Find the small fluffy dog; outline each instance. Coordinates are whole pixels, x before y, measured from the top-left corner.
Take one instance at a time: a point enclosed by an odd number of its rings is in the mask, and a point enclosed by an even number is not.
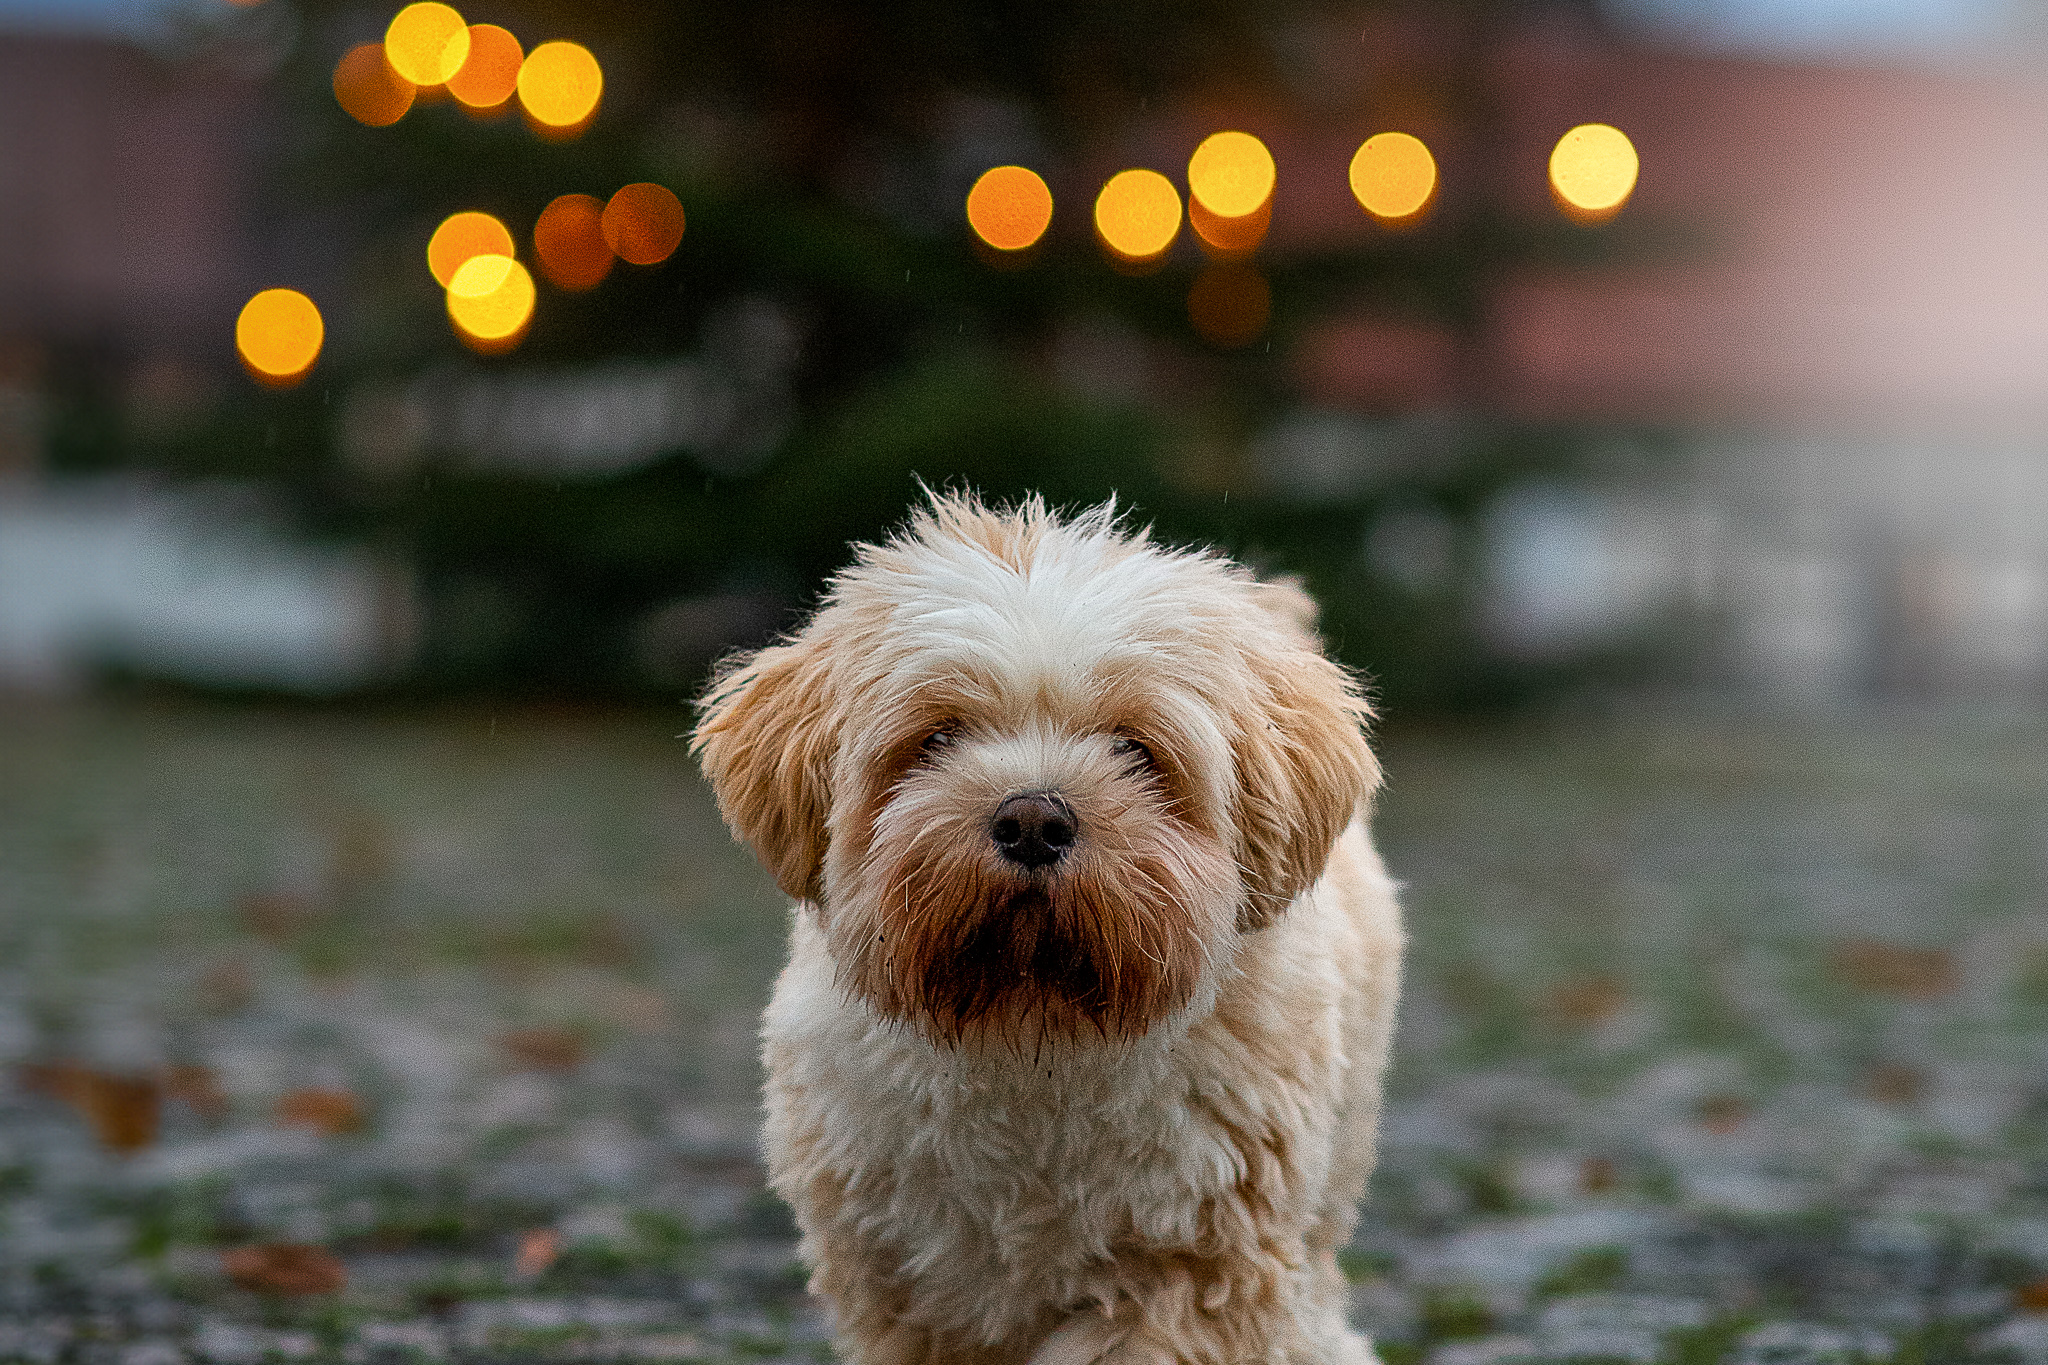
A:
[[[891,542],[862,546],[809,622],[787,641],[731,662],[708,689],[694,743],[730,825],[798,903],[790,958],[765,1015],[766,1149],[773,1186],[796,1210],[815,1290],[833,1304],[842,1352],[862,1365],[1372,1363],[1371,1347],[1345,1324],[1346,1284],[1336,1264],[1370,1169],[1402,947],[1395,897],[1363,823],[1379,771],[1362,732],[1371,712],[1355,683],[1320,651],[1306,594],[1208,553],[1167,549],[1120,524],[1111,505],[1062,520],[1035,498],[1011,510],[940,494]]]

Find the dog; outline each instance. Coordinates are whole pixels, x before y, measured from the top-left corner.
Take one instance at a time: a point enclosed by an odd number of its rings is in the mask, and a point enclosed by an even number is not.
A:
[[[860,546],[806,623],[779,643],[726,662],[705,692],[692,742],[728,823],[796,902],[790,957],[764,1014],[765,1150],[772,1187],[794,1208],[813,1290],[831,1304],[840,1353],[860,1365],[1362,1364],[1376,1356],[1346,1321],[1347,1284],[1338,1266],[1371,1167],[1403,942],[1394,888],[1367,836],[1366,811],[1381,775],[1364,733],[1373,713],[1359,685],[1320,649],[1310,598],[1292,581],[1263,581],[1215,552],[1167,548],[1122,521],[1113,504],[1062,517],[1035,497],[1005,509],[961,493],[933,494],[892,540]]]

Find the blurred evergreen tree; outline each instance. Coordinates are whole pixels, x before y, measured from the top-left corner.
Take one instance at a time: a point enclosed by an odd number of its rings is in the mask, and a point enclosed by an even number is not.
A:
[[[1340,9],[1311,0],[955,0],[694,0],[505,1],[461,6],[469,21],[504,24],[526,44],[571,38],[597,54],[607,79],[601,111],[579,138],[549,142],[512,114],[478,119],[444,96],[385,128],[360,127],[335,104],[329,75],[349,46],[381,37],[387,9],[301,0],[289,53],[271,79],[276,114],[260,229],[327,311],[328,347],[309,383],[285,393],[249,388],[211,423],[134,447],[137,457],[191,473],[272,478],[318,531],[383,546],[421,576],[427,643],[414,684],[425,689],[679,693],[717,650],[785,626],[857,539],[885,533],[928,482],[1085,505],[1112,494],[1168,541],[1216,542],[1264,569],[1302,573],[1323,604],[1329,638],[1395,709],[1501,702],[1544,680],[1486,650],[1475,623],[1480,515],[1505,482],[1579,459],[1578,433],[1522,427],[1488,412],[1479,326],[1487,285],[1506,265],[1548,252],[1599,253],[1599,235],[1505,208],[1489,153],[1499,115],[1484,75],[1492,48],[1519,23],[1596,25],[1591,0],[1533,10],[1512,0]],[[1355,141],[1425,110],[1446,176],[1434,213],[1417,231],[1364,233],[1340,249],[1261,251],[1273,321],[1255,345],[1219,350],[1190,329],[1186,298],[1203,258],[1188,232],[1152,274],[1122,274],[1105,261],[1086,226],[1104,172],[1147,163],[1182,182],[1196,108],[1231,122],[1349,129]],[[531,334],[509,355],[472,357],[452,335],[423,247],[447,213],[482,208],[510,224],[527,261],[535,217],[555,196],[645,180],[675,189],[689,217],[681,249],[658,267],[621,266],[588,293],[542,288]],[[1459,390],[1446,412],[1308,413],[1292,357],[1312,327],[1357,306],[1393,308],[1452,336]],[[531,395],[624,393],[658,382],[695,383],[699,421],[666,448],[607,472],[532,459],[521,425],[548,420]],[[1052,233],[1021,262],[992,262],[971,240],[960,207],[978,172],[1014,160],[1045,172],[1059,205]],[[1350,61],[1362,26],[1392,22],[1429,38],[1408,60],[1330,89],[1328,64]],[[1321,478],[1279,477],[1275,440],[1325,450]],[[1281,163],[1281,176],[1345,173]],[[1118,161],[1134,145],[1167,152]]]

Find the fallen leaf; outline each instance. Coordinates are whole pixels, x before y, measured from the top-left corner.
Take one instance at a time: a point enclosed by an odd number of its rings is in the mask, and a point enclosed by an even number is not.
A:
[[[95,1070],[71,1061],[25,1065],[17,1070],[18,1081],[25,1089],[49,1095],[72,1106],[86,1118],[103,1146],[120,1155],[129,1155],[151,1145],[157,1136],[162,1094],[157,1079],[144,1075],[123,1075]]]
[[[229,1107],[227,1097],[220,1087],[216,1076],[210,1068],[195,1064],[177,1064],[164,1069],[161,1080],[165,1098],[183,1101],[200,1118],[209,1122],[216,1122],[225,1117]]]
[[[1596,1156],[1586,1158],[1581,1164],[1580,1183],[1581,1189],[1588,1193],[1602,1193],[1614,1190],[1619,1185],[1619,1173],[1615,1162],[1611,1158]]]
[[[198,983],[198,991],[203,1007],[212,1013],[222,1014],[236,1012],[246,1007],[254,996],[254,985],[248,965],[238,958],[230,958],[209,969]]]
[[[1729,1135],[1739,1130],[1750,1117],[1750,1106],[1740,1097],[1728,1095],[1717,1095],[1705,1098],[1700,1102],[1697,1112],[1700,1125],[1716,1135]]]
[[[279,1100],[275,1113],[277,1122],[283,1126],[304,1128],[330,1136],[356,1132],[362,1128],[364,1119],[363,1106],[354,1094],[346,1090],[326,1088],[305,1088],[288,1093]]]
[[[1868,1092],[1871,1098],[1883,1103],[1895,1105],[1909,1105],[1919,1101],[1925,1089],[1925,1077],[1915,1068],[1903,1064],[1885,1063],[1872,1067],[1866,1079]]]
[[[263,1294],[290,1296],[336,1293],[346,1285],[346,1272],[339,1261],[322,1248],[298,1244],[264,1244],[230,1249],[222,1253],[222,1266],[229,1278],[242,1287]]]
[[[562,1235],[554,1229],[535,1229],[521,1235],[513,1266],[513,1276],[523,1279],[536,1278],[548,1269],[560,1255]]]
[[[305,897],[283,893],[256,893],[244,897],[237,908],[244,927],[257,936],[273,942],[285,941],[308,928],[319,917],[316,908]]]
[[[546,1070],[572,1070],[584,1059],[584,1046],[579,1036],[564,1030],[540,1028],[510,1031],[501,1037],[500,1043],[515,1059],[526,1066]]]
[[[2025,1312],[2041,1314],[2048,1314],[2048,1277],[2044,1277],[2021,1286],[2014,1291],[2013,1299],[2016,1307]]]
[[[1836,944],[1833,957],[1834,969],[1852,985],[1865,991],[1927,1001],[1954,992],[1959,982],[1953,955],[1942,949],[1919,949],[1877,940],[1853,939]]]
[[[1614,1017],[1627,1004],[1627,995],[1621,984],[1613,978],[1598,976],[1564,984],[1552,991],[1549,1002],[1551,1011],[1567,1023],[1582,1026],[1598,1025]]]

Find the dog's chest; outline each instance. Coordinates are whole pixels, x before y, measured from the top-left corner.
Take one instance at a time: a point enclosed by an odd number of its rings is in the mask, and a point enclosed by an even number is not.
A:
[[[863,1006],[830,988],[830,964],[801,930],[793,958],[765,1022],[770,1061],[770,1158],[778,1186],[803,1208],[807,1184],[820,1178],[841,1189],[839,1213],[897,1253],[910,1273],[1006,1280],[1027,1300],[1057,1299],[1123,1244],[1189,1248],[1202,1241],[1204,1212],[1250,1176],[1244,1127],[1230,1118],[1252,1096],[1219,1094],[1218,1067],[1200,1040],[1166,1027],[1119,1049],[1060,1047],[1040,1053],[968,1053],[935,1047],[911,1031],[883,1025]]]

